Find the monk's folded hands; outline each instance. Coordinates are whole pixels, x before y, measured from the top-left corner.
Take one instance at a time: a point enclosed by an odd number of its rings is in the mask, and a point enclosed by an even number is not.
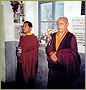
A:
[[[57,61],[56,53],[54,52],[55,53],[51,54],[51,58],[53,61]]]

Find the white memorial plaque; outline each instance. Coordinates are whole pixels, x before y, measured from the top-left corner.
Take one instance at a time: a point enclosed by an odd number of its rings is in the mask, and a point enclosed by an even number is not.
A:
[[[85,45],[85,18],[83,17],[75,17],[73,18],[72,19],[72,32],[76,37],[78,45],[80,43],[84,45]]]

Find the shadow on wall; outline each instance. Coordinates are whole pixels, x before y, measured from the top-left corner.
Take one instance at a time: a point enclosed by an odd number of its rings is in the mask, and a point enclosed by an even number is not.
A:
[[[39,47],[39,54],[38,58],[39,56],[38,70],[37,76],[36,79],[36,88],[39,89],[47,89],[48,77],[48,68],[47,55],[45,53],[45,47],[41,47],[43,46]],[[84,53],[80,53],[81,59],[80,73],[79,77],[77,79],[74,84],[74,89],[85,89],[85,54]]]

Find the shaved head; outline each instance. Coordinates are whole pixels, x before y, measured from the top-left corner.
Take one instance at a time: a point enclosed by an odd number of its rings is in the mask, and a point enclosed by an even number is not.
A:
[[[57,20],[64,20],[65,23],[68,23],[68,19],[65,17],[61,17]]]
[[[60,17],[57,22],[57,26],[59,34],[60,33],[64,33],[67,29],[68,25],[69,27],[68,19],[65,17]]]

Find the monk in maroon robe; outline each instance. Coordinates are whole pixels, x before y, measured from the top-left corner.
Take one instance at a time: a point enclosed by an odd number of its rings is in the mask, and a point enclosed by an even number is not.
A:
[[[28,21],[26,21],[25,23],[24,21],[23,30],[24,34],[20,37],[20,40],[18,48],[21,47],[21,51],[20,49],[21,52],[18,52],[17,50],[18,61],[18,65],[17,76],[17,80],[20,85],[20,87],[24,86],[25,85],[27,86],[23,88],[36,88],[34,87],[33,87],[35,83],[35,79],[37,71],[38,61],[38,50],[39,44],[37,39],[35,35],[30,32],[32,29],[32,23]]]
[[[74,35],[68,31],[67,27],[69,26],[68,19],[65,17],[60,17],[57,22],[58,32],[53,34],[52,37],[51,41],[48,44],[46,48],[47,55],[48,57],[49,71],[48,84],[48,88],[57,89],[71,89],[73,88],[73,84],[76,79],[79,75],[80,70],[80,66],[81,62],[79,53],[78,52],[76,39]]]

